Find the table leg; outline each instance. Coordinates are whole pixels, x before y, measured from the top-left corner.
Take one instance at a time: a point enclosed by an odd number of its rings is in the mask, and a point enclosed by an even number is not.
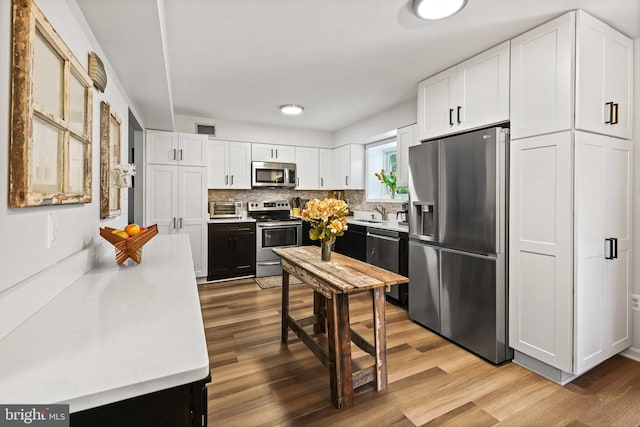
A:
[[[331,395],[332,403],[339,409],[352,405],[353,401],[353,387],[349,314],[348,294],[333,294],[331,300],[327,299],[327,314],[329,358]]]
[[[326,333],[326,297],[318,292],[314,290],[314,314],[316,317],[316,321],[314,324],[314,333]]]
[[[283,269],[282,276],[282,305],[281,314],[282,318],[281,325],[281,341],[284,345],[288,343],[288,320],[289,298],[289,273]]]
[[[378,391],[386,389],[387,385],[387,372],[386,345],[385,292],[383,287],[372,289],[373,303],[373,313],[374,335],[375,354],[376,374],[376,385]]]

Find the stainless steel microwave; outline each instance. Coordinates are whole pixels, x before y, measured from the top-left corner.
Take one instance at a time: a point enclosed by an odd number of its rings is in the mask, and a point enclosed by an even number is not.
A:
[[[291,163],[263,162],[253,161],[252,164],[252,187],[283,187],[294,188],[296,185],[296,165]]]

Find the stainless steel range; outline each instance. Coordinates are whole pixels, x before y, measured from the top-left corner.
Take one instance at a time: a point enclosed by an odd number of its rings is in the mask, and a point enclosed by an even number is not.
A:
[[[282,271],[280,258],[271,249],[275,247],[296,246],[301,245],[302,220],[290,217],[290,203],[286,200],[275,200],[273,201],[260,201],[248,202],[248,216],[256,220],[256,277],[280,275]]]

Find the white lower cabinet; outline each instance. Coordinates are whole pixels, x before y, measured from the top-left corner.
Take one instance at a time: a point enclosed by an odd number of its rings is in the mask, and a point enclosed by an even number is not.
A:
[[[203,277],[207,275],[207,225],[208,218],[207,211],[207,167],[147,164],[146,168],[145,185],[145,225],[158,224],[158,229],[161,234],[188,234],[190,241],[196,277]]]
[[[509,345],[516,350],[515,361],[558,382],[567,382],[631,345],[631,322],[630,299],[631,285],[632,145],[629,141],[578,131],[567,131],[511,141],[509,271]]]

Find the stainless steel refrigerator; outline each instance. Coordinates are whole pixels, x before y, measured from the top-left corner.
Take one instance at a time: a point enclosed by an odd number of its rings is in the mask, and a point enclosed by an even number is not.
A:
[[[409,316],[413,320],[493,363],[500,363],[513,357],[507,342],[507,290],[506,251],[508,129],[494,127],[459,135],[425,142],[409,149],[409,179],[410,201],[409,226]]]

